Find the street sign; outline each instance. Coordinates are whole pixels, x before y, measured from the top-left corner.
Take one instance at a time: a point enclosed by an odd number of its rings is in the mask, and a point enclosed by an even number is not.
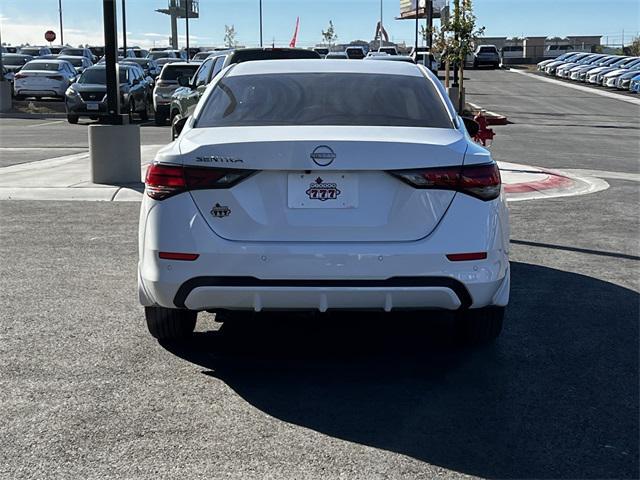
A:
[[[47,32],[46,30],[44,37],[47,42],[52,42],[56,40],[56,35],[54,31],[50,30],[48,30]]]

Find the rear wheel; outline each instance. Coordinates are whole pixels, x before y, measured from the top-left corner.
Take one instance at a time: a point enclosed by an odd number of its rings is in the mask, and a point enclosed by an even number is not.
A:
[[[159,340],[169,340],[185,338],[193,333],[196,324],[197,312],[188,310],[172,309],[161,307],[145,307],[145,315],[148,328],[151,335]]]
[[[67,117],[68,123],[73,124],[77,124],[79,120],[79,116],[75,115],[67,115]]]
[[[160,112],[156,111],[154,119],[156,125],[159,126],[164,126],[165,124],[166,119],[165,115],[161,114]]]
[[[505,307],[484,307],[486,308],[463,310],[456,313],[456,327],[457,333],[461,342],[468,345],[479,345],[489,343],[497,338],[501,333],[505,311]]]
[[[133,100],[131,100],[131,102],[129,104],[128,115],[129,119],[129,123],[133,123],[134,122],[135,108],[135,104]]]
[[[148,121],[149,116],[148,113],[148,104],[145,100],[143,107],[143,109],[140,113],[140,116],[141,120],[145,122]]]

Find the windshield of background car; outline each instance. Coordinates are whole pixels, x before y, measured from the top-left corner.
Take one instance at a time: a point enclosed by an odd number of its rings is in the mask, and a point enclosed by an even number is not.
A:
[[[28,55],[37,56],[40,54],[40,48],[22,48],[21,50],[20,48],[20,53]]]
[[[34,61],[26,64],[22,69],[24,71],[32,70],[49,71],[58,71],[60,67],[60,64],[56,63],[42,62],[38,62]]]
[[[421,76],[339,73],[288,73],[277,74],[229,76],[220,80],[209,96],[197,120],[196,128],[242,126],[320,125],[418,127],[453,128],[452,121],[434,86]]]
[[[148,54],[148,58],[157,59],[155,60],[162,58],[172,58],[175,56],[171,53],[166,51],[154,51],[156,52],[151,52]]]
[[[161,74],[161,79],[169,81],[176,81],[179,77],[184,76],[191,77],[195,72],[199,66],[196,64],[191,66],[168,66],[164,68]]]
[[[66,61],[67,61],[76,67],[80,67],[83,66],[83,57],[70,57],[66,58],[61,58]]]
[[[207,58],[210,54],[211,56],[211,52],[199,52],[201,53],[197,53],[193,58],[193,60],[203,60]]]
[[[82,49],[63,49],[60,53],[61,55],[74,56],[83,56],[84,54],[84,50]]]
[[[30,59],[21,55],[13,54],[3,54],[2,58],[5,65],[12,66],[18,66],[23,65],[29,61]]]
[[[92,68],[84,71],[77,83],[82,84],[97,84],[106,85],[106,68]],[[126,69],[119,69],[119,83],[127,83],[126,74]]]
[[[231,63],[240,63],[248,61],[261,60],[293,59],[319,59],[320,55],[316,52],[309,50],[249,50],[245,51],[237,51],[233,56]]]

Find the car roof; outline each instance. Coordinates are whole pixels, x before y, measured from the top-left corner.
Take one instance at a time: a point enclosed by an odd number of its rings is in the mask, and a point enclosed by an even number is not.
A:
[[[415,64],[404,62],[364,62],[358,61],[348,62],[337,60],[297,59],[291,60],[267,60],[248,62],[237,64],[228,74],[229,76],[240,75],[295,73],[349,73],[402,75],[409,76],[422,77],[423,73]]]
[[[175,62],[167,63],[166,62],[165,67],[171,66],[172,68],[175,67],[180,67],[193,66],[197,67],[201,64],[200,63],[192,62],[188,62],[182,61],[184,62]]]
[[[56,58],[48,59],[36,59],[32,60],[28,63],[68,63],[67,61],[62,59],[62,60],[57,57]]]

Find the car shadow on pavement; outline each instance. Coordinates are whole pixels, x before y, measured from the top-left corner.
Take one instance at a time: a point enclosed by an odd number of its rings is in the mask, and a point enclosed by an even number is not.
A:
[[[312,317],[272,315],[249,322],[225,323],[219,331],[198,333],[186,343],[163,346],[176,355],[208,370],[202,372],[226,383],[242,398],[270,416],[344,440],[392,451],[463,473],[495,478],[638,478],[638,335],[639,293],[587,276],[524,263],[512,263],[512,297],[503,334],[495,345],[474,349],[455,348],[447,314],[417,315],[352,314]]]

